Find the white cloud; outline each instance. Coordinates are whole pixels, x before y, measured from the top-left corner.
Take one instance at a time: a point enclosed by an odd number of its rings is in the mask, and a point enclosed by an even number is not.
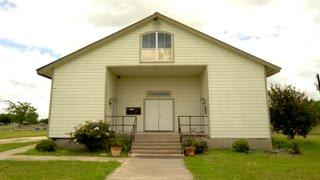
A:
[[[228,0],[224,1],[216,0],[168,0],[156,1],[138,0],[134,1],[126,0],[111,0],[107,1],[101,0],[70,0],[66,1],[58,0],[54,1],[46,0],[39,1],[35,0],[13,0],[14,6],[6,7],[4,11],[0,9],[0,40],[5,39],[36,48],[27,48],[22,51],[11,47],[0,47],[0,81],[1,85],[0,92],[0,107],[2,99],[19,100],[30,100],[38,107],[42,114],[47,114],[48,108],[50,81],[35,74],[35,69],[55,59],[51,54],[39,52],[39,47],[52,49],[57,54],[65,55],[77,49],[141,19],[157,11],[163,14],[218,38],[282,67],[282,71],[269,79],[269,83],[279,82],[294,85],[316,99],[320,97],[314,86],[315,78],[315,73],[320,73],[320,56],[317,45],[320,41],[320,2],[315,0],[298,0],[294,1],[272,0]]]
[[[16,101],[31,102],[31,104],[37,108],[40,115],[40,117],[47,117],[50,93],[50,81],[36,74],[36,68],[37,68],[44,63],[48,63],[55,59],[47,54],[42,54],[38,51],[34,50],[30,50],[22,51],[15,49],[8,48],[0,46],[0,64],[1,70],[0,82],[1,86],[0,91],[0,112],[3,112],[3,108],[6,107],[6,100]]]

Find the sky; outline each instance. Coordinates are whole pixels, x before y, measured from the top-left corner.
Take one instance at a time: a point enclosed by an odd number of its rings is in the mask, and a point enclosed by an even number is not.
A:
[[[41,119],[48,116],[51,80],[40,76],[36,74],[36,69],[70,53],[82,47],[119,30],[156,12],[159,12],[176,20],[241,49],[281,67],[281,72],[267,79],[268,85],[277,83],[295,86],[315,100],[320,100],[320,95],[315,86],[315,75],[320,72],[320,0],[314,0],[218,0],[163,0],[159,1],[137,0],[30,0],[0,0],[0,114],[6,105],[5,100],[29,102],[37,108]]]

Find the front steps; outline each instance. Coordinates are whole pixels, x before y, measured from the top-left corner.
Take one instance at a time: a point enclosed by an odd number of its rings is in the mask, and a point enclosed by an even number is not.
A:
[[[181,144],[179,140],[179,134],[177,133],[162,133],[158,132],[160,133],[137,133],[135,136],[135,140],[132,145],[132,149],[131,147],[132,152],[130,155],[131,157],[142,158],[181,158],[185,157],[181,153]]]

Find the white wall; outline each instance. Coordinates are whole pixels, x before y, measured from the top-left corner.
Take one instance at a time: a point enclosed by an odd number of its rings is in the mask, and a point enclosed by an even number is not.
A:
[[[211,137],[219,138],[220,137],[261,137],[266,138],[270,137],[269,131],[266,99],[265,92],[265,83],[264,67],[246,58],[203,39],[165,22],[162,21],[162,30],[173,33],[174,37],[174,63],[169,63],[166,65],[207,65],[210,115],[210,121]],[[54,72],[54,79],[52,95],[52,105],[51,107],[49,137],[68,137],[67,133],[71,131],[73,126],[78,123],[87,120],[93,120],[103,118],[105,114],[106,92],[106,66],[113,65],[140,65],[139,54],[140,34],[155,30],[150,23],[129,33],[111,41],[56,68]],[[176,106],[183,106],[183,103],[177,103]],[[147,65],[159,65],[154,62]]]

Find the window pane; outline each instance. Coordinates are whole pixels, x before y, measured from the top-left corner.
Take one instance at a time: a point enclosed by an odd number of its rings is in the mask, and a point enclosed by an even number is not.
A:
[[[165,46],[163,47],[167,48],[171,48],[171,35],[169,34],[165,34]]]
[[[153,49],[150,48],[146,49],[142,49],[141,53],[142,59],[143,60],[156,60],[156,49]]]
[[[150,43],[149,48],[156,48],[156,33],[150,33]]]
[[[164,48],[165,46],[165,34],[163,33],[158,33],[158,48]]]
[[[147,34],[143,36],[142,39],[142,48],[149,48],[149,36],[150,38],[149,34]]]
[[[166,48],[168,49],[160,49],[158,50],[159,54],[159,60],[172,60],[171,54],[172,56],[171,52],[171,48]]]

